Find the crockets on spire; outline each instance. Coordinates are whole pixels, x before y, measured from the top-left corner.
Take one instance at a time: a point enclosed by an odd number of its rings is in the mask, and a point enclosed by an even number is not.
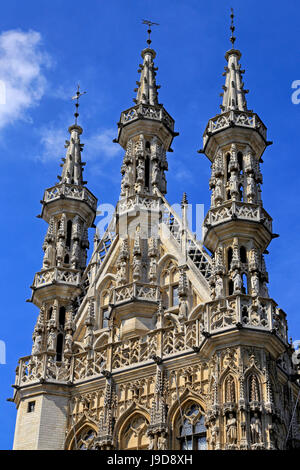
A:
[[[70,139],[65,141],[66,157],[62,158],[63,164],[61,164],[62,168],[62,176],[58,176],[60,183],[65,183],[79,185],[83,185],[88,182],[84,181],[82,176],[84,163],[81,160],[81,152],[84,146],[80,141],[80,136],[83,131],[81,127],[77,124],[77,122],[79,115],[79,99],[87,92],[80,92],[80,87],[78,83],[76,94],[71,98],[71,99],[76,101],[75,106],[75,111],[74,115],[75,119],[75,123],[69,127]]]
[[[156,71],[158,70],[154,65],[154,59],[156,55],[155,51],[149,48],[145,48],[141,53],[143,60],[144,58],[143,64],[140,64],[138,72],[140,73],[140,81],[136,82],[138,86],[134,91],[137,92],[137,97],[133,100],[137,104],[146,104],[156,106],[158,105],[158,95],[157,90],[161,87],[156,84]]]
[[[231,8],[231,35],[230,40],[232,44],[232,48],[226,52],[225,57],[228,63],[223,74],[226,78],[222,93],[223,99],[222,105],[220,105],[222,112],[226,112],[232,110],[247,111],[247,104],[245,96],[249,91],[244,89],[244,84],[242,80],[242,74],[244,73],[239,62],[241,56],[241,52],[234,48],[235,38],[233,34],[235,29],[233,22],[234,14]]]
[[[82,128],[75,124],[69,127],[70,136],[70,140],[66,140],[65,146],[66,150],[66,157],[62,158],[63,164],[61,164],[62,168],[62,176],[57,176],[61,183],[65,183],[78,185],[82,185],[86,184],[86,181],[83,181],[83,166],[86,164],[81,161],[81,152],[83,149],[84,144],[80,143],[80,136],[82,133]]]

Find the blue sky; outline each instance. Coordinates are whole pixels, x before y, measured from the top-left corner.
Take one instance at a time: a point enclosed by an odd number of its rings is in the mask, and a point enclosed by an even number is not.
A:
[[[210,199],[208,184],[210,165],[205,156],[197,154],[196,150],[202,147],[202,135],[208,119],[218,113],[225,61],[224,55],[229,46],[229,15],[231,6],[235,8],[237,45],[241,51],[245,85],[250,91],[247,97],[249,108],[257,112],[268,128],[268,138],[275,143],[266,150],[262,167],[264,181],[262,194],[264,206],[274,219],[274,232],[281,235],[271,243],[266,261],[270,279],[270,294],[288,314],[290,336],[300,340],[298,305],[300,253],[298,247],[299,232],[300,178],[299,143],[300,106],[292,103],[292,82],[300,78],[299,24],[300,2],[291,0],[282,5],[272,1],[246,0],[242,1],[162,0],[101,1],[54,0],[50,2],[9,0],[1,5],[0,56],[0,79],[7,84],[7,102],[0,105],[1,225],[1,275],[2,299],[0,338],[7,346],[7,365],[0,365],[0,449],[11,449],[16,412],[14,404],[4,401],[13,394],[11,386],[18,357],[26,355],[31,351],[31,337],[38,312],[36,307],[24,301],[30,297],[30,287],[35,272],[41,269],[43,239],[46,228],[45,222],[36,218],[44,189],[53,185],[60,170],[60,159],[64,154],[64,140],[68,137],[67,128],[73,122],[71,97],[78,81],[87,93],[82,99],[80,122],[84,129],[82,140],[85,144],[84,156],[87,163],[85,176],[90,190],[97,196],[100,203],[115,203],[119,195],[122,152],[112,140],[117,134],[117,123],[121,111],[132,105],[141,49],[145,46],[145,27],[140,23],[144,17],[160,23],[153,33],[153,47],[157,50],[158,83],[162,85],[159,95],[160,101],[175,120],[179,134],[172,146],[175,152],[169,154],[168,199],[171,203],[179,202],[183,191],[187,191],[190,204],[203,203],[207,212]]]

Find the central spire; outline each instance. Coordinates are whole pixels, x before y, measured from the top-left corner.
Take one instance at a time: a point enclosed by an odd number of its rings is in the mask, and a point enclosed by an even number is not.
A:
[[[154,106],[158,106],[158,95],[157,90],[161,87],[156,84],[156,71],[159,69],[154,66],[154,60],[156,56],[156,52],[150,47],[152,41],[150,37],[152,31],[151,28],[152,25],[157,25],[159,24],[147,20],[143,20],[143,24],[148,25],[148,31],[147,47],[142,51],[141,55],[143,59],[143,64],[139,65],[140,80],[135,83],[139,86],[133,91],[137,92],[136,99],[132,100],[137,104],[146,104]]]
[[[249,91],[244,89],[244,84],[242,80],[242,74],[244,73],[239,62],[241,56],[241,52],[233,47],[236,39],[234,35],[235,28],[233,20],[234,20],[234,16],[233,9],[231,9],[231,27],[230,25],[231,35],[230,40],[233,48],[226,52],[225,57],[228,63],[223,74],[226,77],[222,95],[223,98],[222,105],[220,105],[222,112],[226,112],[232,110],[247,111],[247,104],[245,96]]]

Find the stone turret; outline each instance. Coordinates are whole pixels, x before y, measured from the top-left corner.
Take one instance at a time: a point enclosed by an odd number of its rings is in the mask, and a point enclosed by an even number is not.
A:
[[[166,152],[171,151],[170,146],[173,139],[178,133],[174,132],[174,121],[162,105],[158,103],[158,91],[159,87],[156,83],[156,73],[157,69],[154,64],[156,53],[152,48],[148,47],[142,51],[143,64],[139,67],[140,79],[137,83],[138,87],[134,90],[137,94],[134,106],[121,113],[120,121],[118,125],[118,137],[116,141],[126,150],[121,170],[122,177],[121,190],[121,199],[137,195],[144,196],[154,196],[156,187],[163,195],[167,192],[165,172],[168,168]]]
[[[97,200],[85,186],[86,182],[83,179],[83,168],[85,164],[81,159],[81,153],[84,144],[80,143],[80,136],[83,132],[80,126],[75,124],[69,127],[70,139],[66,141],[66,156],[62,160],[62,174],[58,177],[59,183],[45,191],[42,202],[42,211],[40,216],[49,224],[43,245],[44,254],[42,270],[35,275],[32,287],[32,301],[41,309],[43,321],[40,314],[37,325],[44,324],[42,332],[40,327],[36,327],[34,335],[34,343],[33,352],[37,354],[49,350],[58,361],[62,360],[64,349],[71,353],[70,340],[71,325],[78,300],[82,294],[81,277],[86,265],[87,251],[89,247],[88,230],[93,224],[96,212]],[[68,334],[68,344],[64,341]]]

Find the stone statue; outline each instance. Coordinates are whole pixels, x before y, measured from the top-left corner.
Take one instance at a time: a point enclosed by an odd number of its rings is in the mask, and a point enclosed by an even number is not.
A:
[[[229,413],[229,416],[227,420],[226,427],[226,432],[227,442],[229,445],[236,444],[237,438],[237,421],[233,414],[234,413]]]
[[[218,299],[223,297],[223,280],[221,276],[217,276],[215,288],[215,297]]]
[[[235,270],[232,278],[233,282],[234,289],[234,293],[240,293],[242,288],[242,281],[241,276],[238,270]]]
[[[251,419],[250,424],[251,442],[252,444],[256,444],[261,443],[262,432],[261,421],[258,415],[259,414],[255,412],[253,417]]]
[[[37,355],[41,353],[42,341],[42,337],[40,333],[37,333],[34,338],[34,342],[32,350],[32,355]]]
[[[253,273],[251,277],[251,289],[252,295],[256,296],[259,295],[259,279],[257,273]]]
[[[54,326],[51,326],[50,329],[48,336],[47,345],[47,350],[50,352],[55,352],[56,348],[56,334]]]
[[[149,444],[148,446],[148,450],[153,450],[154,448],[154,440],[153,436],[148,437],[150,438]]]
[[[247,202],[252,203],[256,202],[255,201],[256,188],[254,180],[252,176],[250,175],[247,179],[247,185],[246,190],[247,198]]]
[[[140,256],[134,256],[133,261],[133,279],[136,280],[140,280],[141,278],[141,272],[142,264]]]
[[[223,200],[222,189],[222,183],[221,179],[217,179],[217,180],[214,192],[214,199],[217,203],[222,201]]]
[[[179,313],[178,317],[181,321],[181,319],[186,319],[188,314],[188,306],[186,298],[182,297],[179,300]]]
[[[68,354],[68,353],[72,353],[72,346],[73,342],[72,335],[69,331],[65,336],[65,343],[64,352]]]
[[[166,450],[167,448],[167,440],[164,434],[163,434],[158,437],[157,445],[157,449],[160,450]]]
[[[62,262],[64,255],[64,242],[62,238],[60,237],[57,243],[57,250],[56,255],[57,261],[57,265],[60,266]]]
[[[238,180],[237,173],[235,172],[233,172],[230,177],[229,182],[230,193],[232,200],[237,200],[238,198],[239,193]]]

